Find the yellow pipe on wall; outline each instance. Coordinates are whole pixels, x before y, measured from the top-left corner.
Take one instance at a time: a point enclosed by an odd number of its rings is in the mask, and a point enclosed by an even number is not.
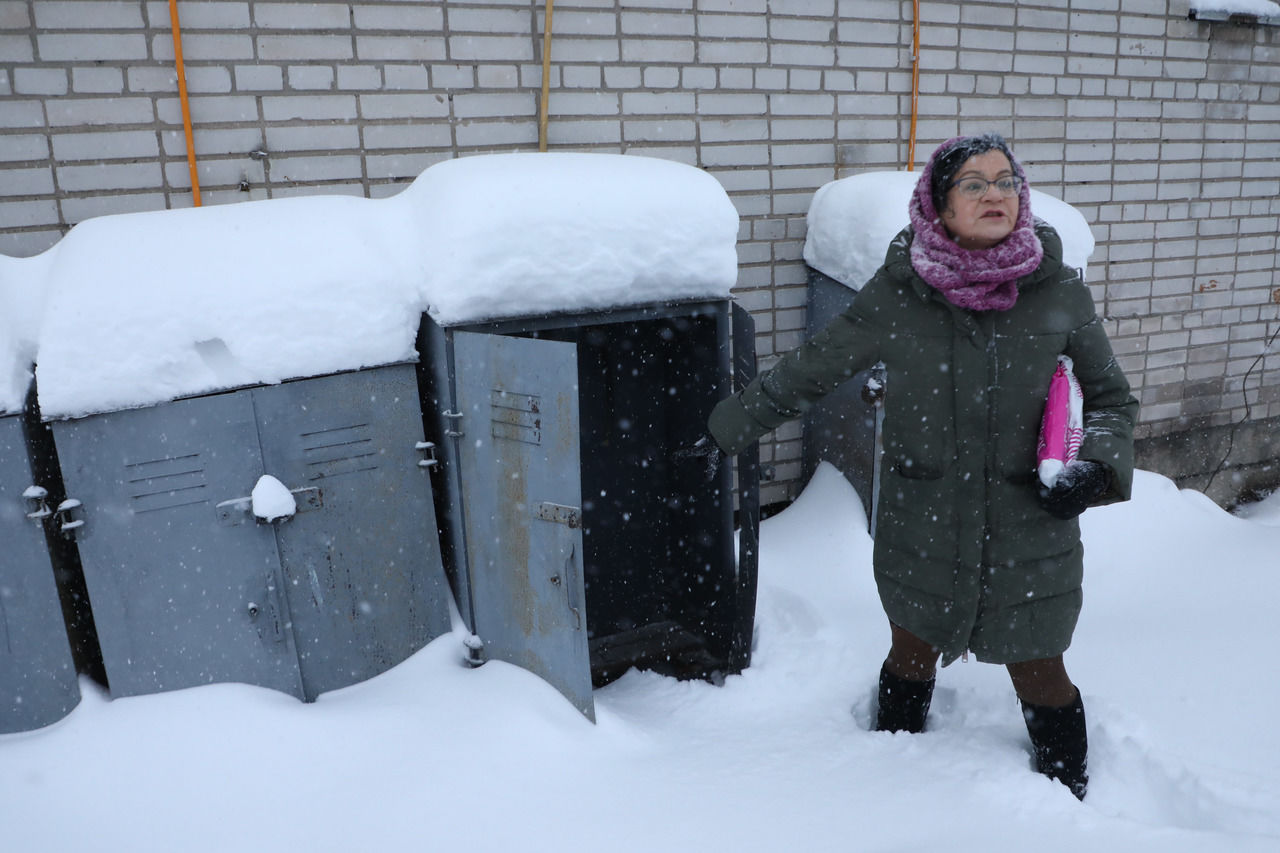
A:
[[[201,200],[191,120],[182,49],[179,19],[176,0],[169,0],[171,20],[171,29],[174,46],[176,71],[183,121],[188,164],[192,188],[193,205],[197,207],[201,206]]]

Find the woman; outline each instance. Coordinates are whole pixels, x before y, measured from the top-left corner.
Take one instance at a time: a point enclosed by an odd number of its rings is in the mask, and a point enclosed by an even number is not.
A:
[[[709,425],[718,446],[731,455],[804,410],[853,374],[882,361],[887,369],[882,468],[873,563],[878,590],[890,623],[891,645],[880,675],[876,730],[922,732],[940,657],[944,667],[965,653],[1006,666],[1023,707],[1039,771],[1063,783],[1082,799],[1087,786],[1087,742],[1082,701],[1062,662],[1081,609],[1083,553],[1076,516],[1086,508],[1130,497],[1136,404],[1077,271],[1063,265],[1061,240],[1051,227],[1032,218],[1024,171],[1000,135],[950,139],[938,148],[921,174],[910,203],[910,225],[891,242],[885,262],[838,319],[712,412]],[[1084,396],[1085,437],[1078,455],[1050,491],[1035,482],[1036,444],[1048,385],[1061,353],[1070,356]]]

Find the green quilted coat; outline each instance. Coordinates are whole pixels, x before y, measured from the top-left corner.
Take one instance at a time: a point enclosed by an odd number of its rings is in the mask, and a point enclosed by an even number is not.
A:
[[[1018,302],[1006,312],[971,312],[952,305],[916,275],[909,262],[910,228],[892,242],[885,262],[845,311],[811,340],[758,376],[740,395],[721,401],[710,416],[710,432],[730,455],[802,412],[841,382],[880,361],[886,366],[882,468],[874,547],[874,571],[888,619],[942,649],[944,666],[969,649],[981,660],[1004,663],[1056,656],[1069,646],[1082,602],[1083,549],[1077,520],[1057,520],[1039,506],[1035,473],[1037,438],[1048,386],[1059,353],[1070,355],[1084,395],[1085,437],[1079,456],[1108,466],[1112,481],[1099,505],[1128,499],[1133,468],[1133,430],[1138,407],[1095,312],[1091,294],[1075,270],[1063,265],[1061,239],[1048,225],[1036,223],[1045,254],[1039,269],[1020,280]]]

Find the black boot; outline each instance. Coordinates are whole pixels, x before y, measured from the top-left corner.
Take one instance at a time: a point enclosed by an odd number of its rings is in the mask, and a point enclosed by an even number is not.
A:
[[[1023,713],[1034,750],[1037,771],[1067,786],[1077,798],[1083,800],[1088,785],[1086,720],[1082,701],[1078,689],[1075,701],[1063,707],[1050,707],[1022,703]]]
[[[935,684],[934,678],[923,682],[903,679],[891,673],[882,665],[879,680],[877,721],[875,727],[876,731],[919,733],[923,731]]]

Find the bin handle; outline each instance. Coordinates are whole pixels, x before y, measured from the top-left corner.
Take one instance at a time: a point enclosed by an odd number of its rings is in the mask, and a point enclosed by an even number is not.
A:
[[[558,526],[556,539],[560,544],[560,553],[565,555],[563,566],[559,573],[552,575],[549,580],[554,585],[563,587],[566,605],[575,618],[575,630],[583,630],[582,604],[578,599],[577,591],[583,587],[576,559],[577,532],[582,526],[582,513],[579,507],[563,505],[544,501],[535,506],[533,515],[535,519],[554,523]]]
[[[571,541],[565,563],[564,571],[566,580],[565,587],[566,603],[575,620],[574,629],[579,631],[583,629],[581,609],[576,600],[576,591],[580,586],[577,570],[576,558],[576,544]]]

